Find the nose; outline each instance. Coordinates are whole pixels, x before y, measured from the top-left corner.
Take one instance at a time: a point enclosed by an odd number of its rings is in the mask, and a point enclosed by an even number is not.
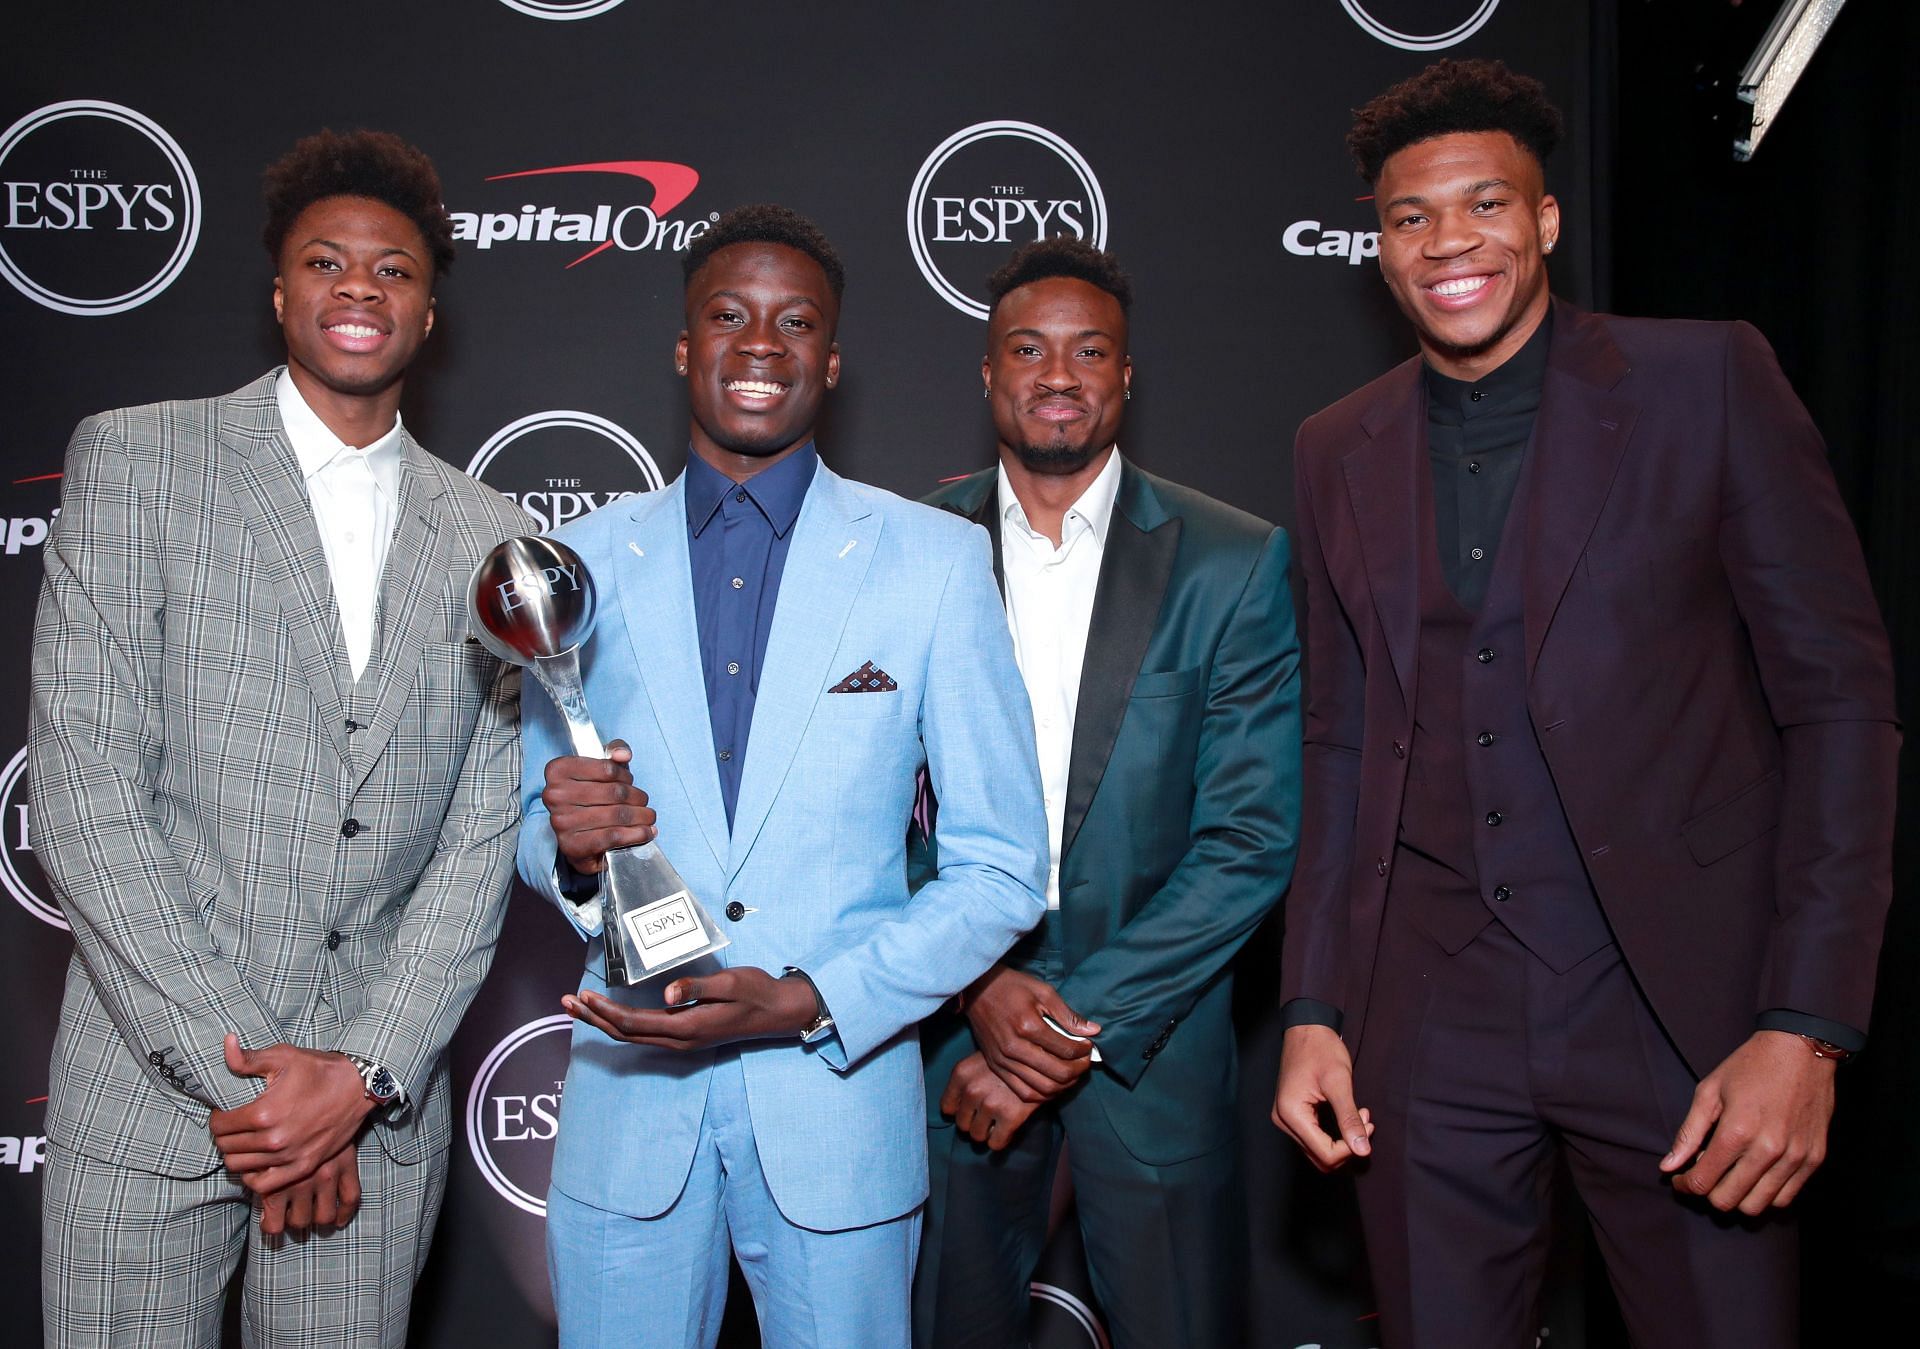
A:
[[[1070,352],[1063,350],[1051,354],[1042,364],[1036,374],[1036,380],[1040,387],[1050,392],[1062,393],[1073,391],[1080,387],[1081,381],[1079,368],[1073,363]]]
[[[1427,232],[1425,252],[1430,258],[1450,258],[1471,252],[1481,245],[1484,238],[1477,219],[1467,211],[1441,211],[1435,218],[1433,229]]]
[[[785,350],[785,333],[774,318],[750,319],[742,325],[740,336],[740,349],[742,353],[760,356],[776,354]]]
[[[356,303],[376,303],[384,297],[384,289],[374,267],[364,263],[351,263],[344,267],[336,279],[335,293],[338,298]]]

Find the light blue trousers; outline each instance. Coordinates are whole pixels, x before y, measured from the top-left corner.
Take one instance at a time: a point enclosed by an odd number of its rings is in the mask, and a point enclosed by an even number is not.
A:
[[[664,1214],[645,1219],[598,1209],[552,1188],[548,1197],[547,1250],[562,1349],[711,1349],[718,1337],[727,1288],[729,1242],[751,1289],[765,1349],[907,1349],[910,1338],[910,1289],[920,1232],[920,1210],[881,1225],[820,1233],[790,1224],[779,1211],[761,1170],[738,1055],[723,1052],[716,1062],[692,1168],[682,1194]]]

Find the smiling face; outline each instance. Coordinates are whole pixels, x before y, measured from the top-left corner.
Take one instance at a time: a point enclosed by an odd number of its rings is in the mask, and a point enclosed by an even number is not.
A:
[[[281,247],[272,302],[286,342],[290,375],[310,407],[339,434],[346,435],[339,421],[391,421],[405,372],[425,340],[433,321],[433,272],[428,245],[414,221],[389,205],[367,198],[340,195],[314,202],[295,218]]]
[[[1079,278],[1050,277],[1019,286],[1002,297],[992,311],[982,369],[1001,450],[1034,473],[1058,476],[1077,473],[1116,442],[1131,374],[1127,345],[1127,319],[1117,298]]]
[[[839,354],[834,335],[839,308],[824,270],[812,257],[790,246],[770,243],[738,243],[718,249],[691,279],[687,291],[686,326],[676,347],[676,364],[688,381],[693,449],[718,470],[738,479],[764,468],[810,441],[824,395],[839,379]]]
[[[1501,132],[1449,134],[1409,145],[1386,159],[1374,188],[1381,220],[1380,265],[1400,308],[1415,325],[1426,359],[1443,374],[1469,381],[1500,365],[1523,346],[1545,316],[1550,300],[1544,255],[1559,236],[1558,202],[1545,193],[1540,165],[1511,135]]]

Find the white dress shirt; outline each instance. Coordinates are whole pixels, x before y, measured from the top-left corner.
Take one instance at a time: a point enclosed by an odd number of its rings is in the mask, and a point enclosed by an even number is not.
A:
[[[354,679],[360,678],[369,660],[376,628],[379,585],[392,533],[401,457],[399,416],[386,434],[364,449],[345,445],[312,411],[287,372],[281,372],[275,389],[282,422],[304,479],[327,563]]]
[[[1034,720],[1049,838],[1048,909],[1057,911],[1066,796],[1081,675],[1102,558],[1121,475],[1121,458],[1117,448],[1096,478],[1063,517],[1060,547],[1032,528],[1003,467],[998,472],[1001,545],[1007,615],[1018,665],[1028,692]]]

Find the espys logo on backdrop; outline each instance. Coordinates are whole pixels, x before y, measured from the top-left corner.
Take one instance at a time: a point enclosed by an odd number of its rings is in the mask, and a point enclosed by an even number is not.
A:
[[[551,1170],[553,1147],[570,1043],[571,1016],[559,1014],[526,1023],[504,1037],[481,1064],[472,1084],[466,1108],[466,1132],[470,1151],[483,1177],[502,1198],[526,1212],[543,1219],[547,1211],[544,1198]]]
[[[540,532],[551,530],[614,501],[663,487],[665,481],[650,454],[634,436],[608,419],[582,411],[558,410],[529,414],[500,429],[481,446],[467,467],[467,472],[517,503],[533,517]]]
[[[663,161],[602,161],[519,171],[489,176],[485,182],[587,175],[637,179],[652,186],[652,201],[617,204],[594,200],[584,184],[573,182],[546,185],[568,199],[558,204],[525,203],[516,211],[488,212],[450,211],[456,241],[472,242],[483,252],[504,244],[567,243],[592,245],[565,265],[570,269],[613,247],[625,252],[682,252],[718,219],[717,212],[698,220],[669,220],[670,213],[689,197],[699,183],[699,172],[687,165]]]
[[[0,136],[0,192],[4,192],[4,215],[0,215],[0,275],[30,300],[61,313],[83,316],[116,314],[142,305],[168,287],[185,269],[197,241],[202,213],[199,188],[191,165],[177,142],[156,123],[135,110],[100,100],[71,100],[45,106],[20,118]]]
[[[1016,245],[1054,235],[1071,234],[1103,249],[1106,245],[1108,220],[1103,192],[1088,162],[1074,147],[1053,132],[1027,122],[1001,120],[974,124],[951,135],[926,158],[911,185],[907,210],[908,237],[915,261],[930,286],[953,307],[983,320],[989,313],[983,279],[1003,263]]]
[[[30,830],[30,808],[26,786],[27,750],[23,747],[8,763],[0,776],[0,832],[4,833],[4,845],[0,847],[0,882],[20,905],[39,920],[63,931],[70,931],[69,925],[54,902],[42,896],[47,889],[44,875],[33,853]]]
[[[571,4],[564,0],[501,0],[507,7],[530,17],[558,21],[568,21],[590,18],[616,8],[624,0],[572,0]]]
[[[1365,0],[1340,0],[1341,5],[1358,26],[1383,43],[1409,51],[1432,51],[1454,46],[1470,37],[1486,24],[1497,8],[1500,0]],[[1456,16],[1452,23],[1437,22],[1435,11]]]

